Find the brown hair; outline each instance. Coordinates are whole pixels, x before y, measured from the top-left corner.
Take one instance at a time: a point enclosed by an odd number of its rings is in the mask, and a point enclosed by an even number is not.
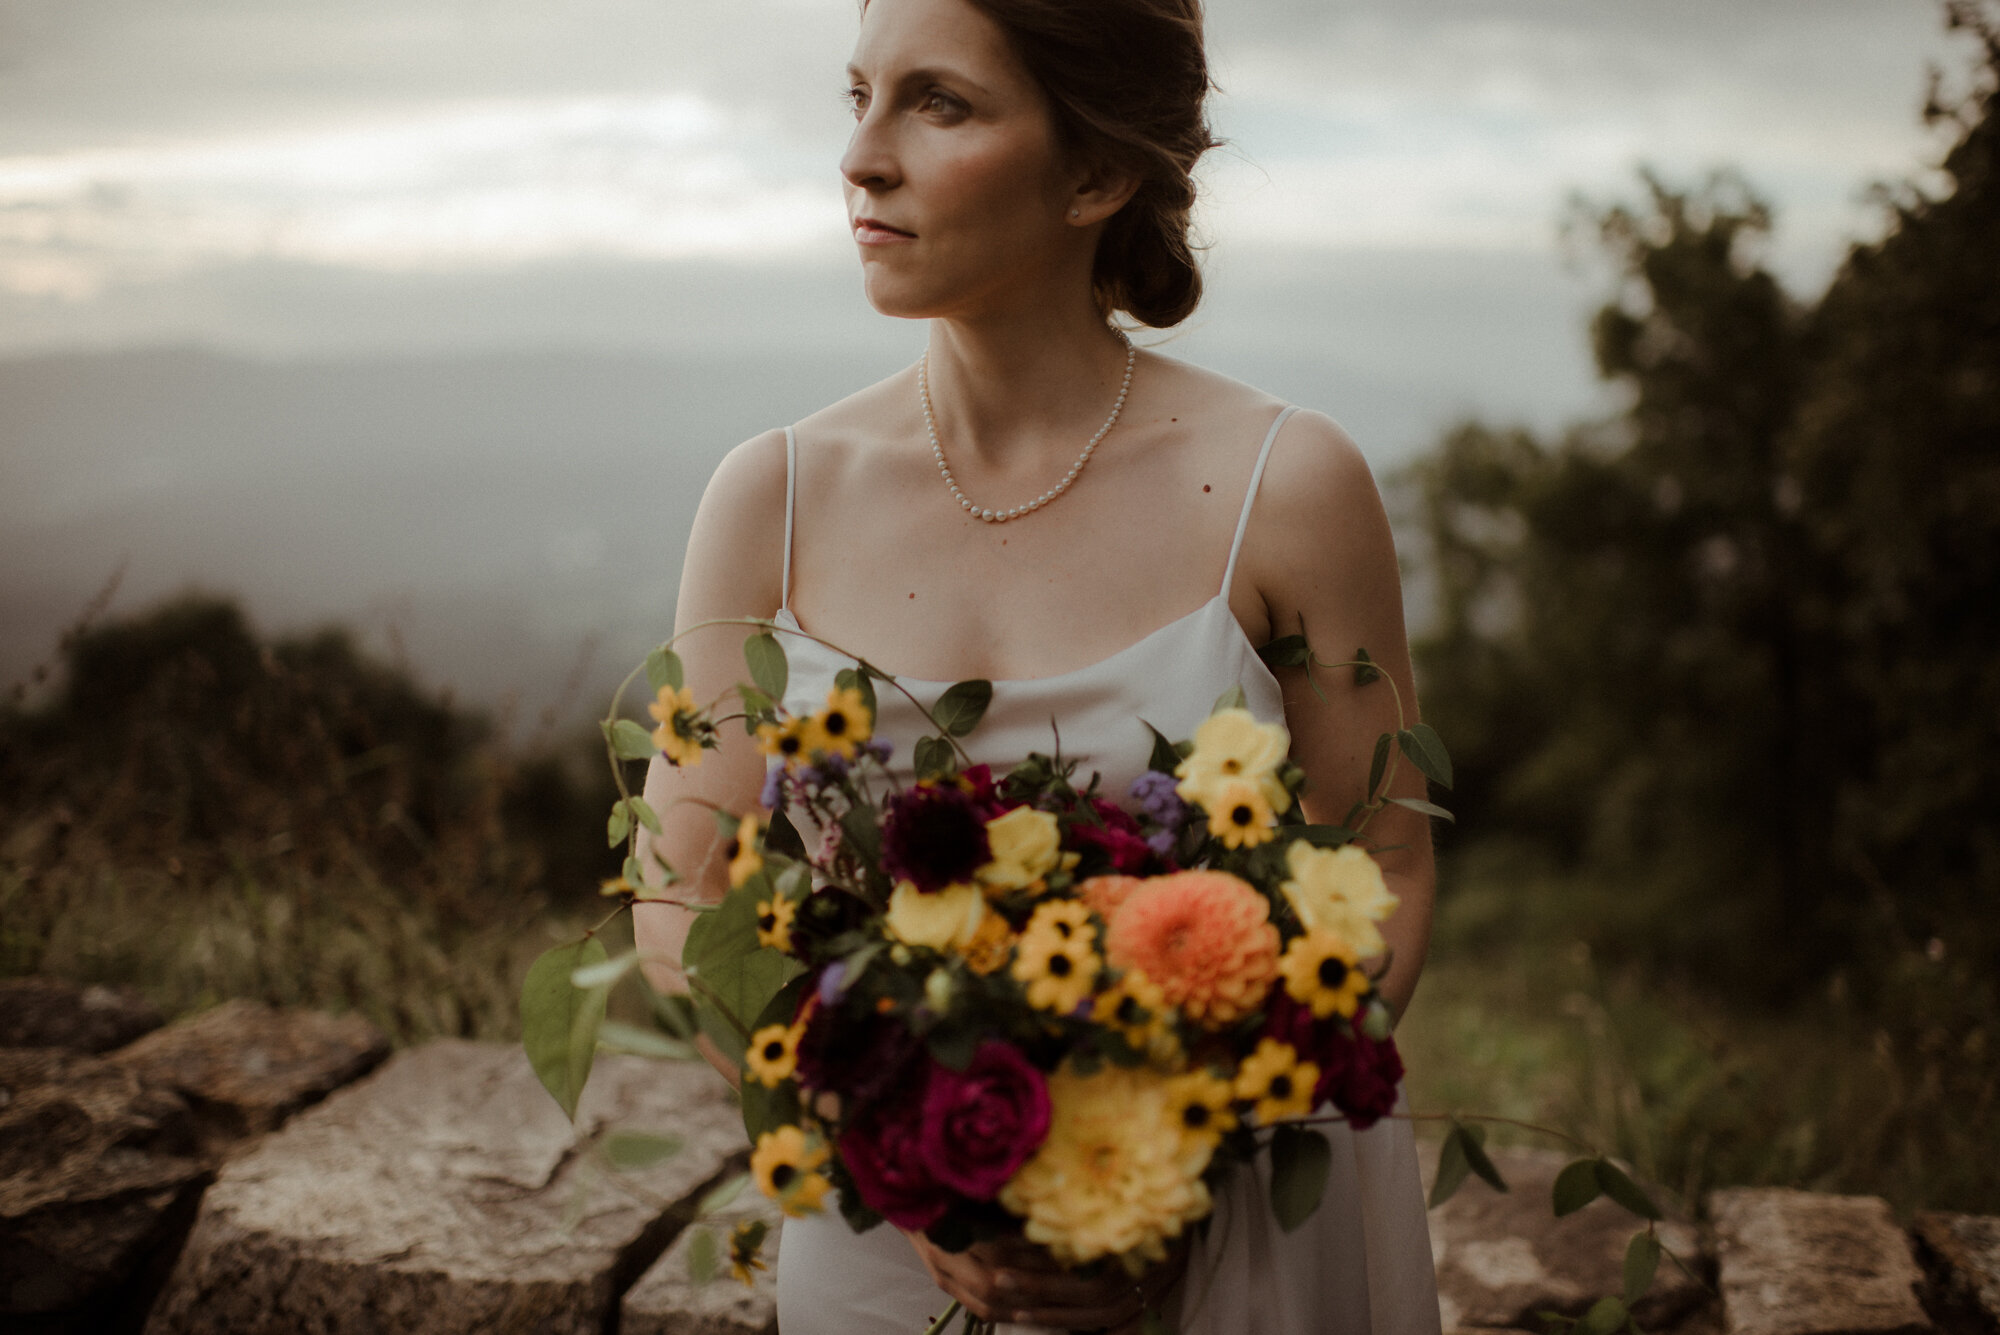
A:
[[[1203,47],[1201,0],[968,0],[1006,32],[1015,52],[1048,96],[1063,145],[1085,160],[1137,176],[1141,183],[1134,196],[1107,222],[1093,267],[1093,293],[1107,314],[1121,310],[1144,325],[1166,329],[1186,319],[1200,301],[1202,282],[1188,233],[1195,192],[1191,171],[1201,155],[1215,144],[1204,112],[1210,83]]]

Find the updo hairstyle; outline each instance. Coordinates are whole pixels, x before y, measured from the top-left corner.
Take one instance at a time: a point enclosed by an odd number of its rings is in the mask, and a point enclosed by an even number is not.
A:
[[[1200,0],[968,0],[1004,31],[1019,58],[1047,95],[1064,149],[1084,161],[1132,174],[1142,182],[1133,196],[1107,223],[1094,261],[1093,294],[1107,316],[1119,310],[1148,327],[1171,328],[1192,313],[1201,298],[1202,282],[1188,233],[1195,196],[1192,168],[1203,153],[1216,145],[1205,116],[1205,99],[1211,85],[1204,53]]]

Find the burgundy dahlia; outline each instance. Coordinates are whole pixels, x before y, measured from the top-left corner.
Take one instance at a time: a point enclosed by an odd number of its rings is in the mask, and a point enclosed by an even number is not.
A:
[[[890,797],[885,804],[882,837],[882,865],[893,880],[912,882],[921,892],[934,893],[954,883],[969,881],[976,870],[990,860],[990,847],[980,802],[970,788],[948,780],[914,786]]]
[[[918,1100],[901,1091],[902,1096],[885,1102],[875,1115],[858,1122],[839,1138],[840,1153],[863,1202],[899,1228],[916,1231],[928,1228],[944,1215],[952,1202],[951,1190],[935,1179],[923,1151],[922,1111]]]
[[[983,1042],[964,1072],[934,1064],[922,1100],[921,1150],[933,1178],[975,1200],[990,1200],[1042,1143],[1050,1125],[1051,1107],[1043,1075],[1016,1049],[1003,1041]]]

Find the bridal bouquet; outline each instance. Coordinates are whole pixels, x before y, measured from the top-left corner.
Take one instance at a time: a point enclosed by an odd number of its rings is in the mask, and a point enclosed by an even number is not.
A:
[[[1293,1229],[1317,1207],[1331,1158],[1314,1123],[1339,1118],[1363,1128],[1391,1111],[1402,1069],[1376,982],[1387,961],[1379,924],[1397,905],[1364,841],[1369,818],[1391,800],[1441,815],[1427,803],[1384,796],[1399,756],[1447,783],[1450,764],[1429,728],[1399,728],[1377,744],[1364,798],[1339,826],[1307,824],[1285,728],[1255,719],[1232,689],[1187,741],[1155,736],[1150,766],[1126,793],[1108,794],[1059,755],[1028,754],[1003,772],[970,763],[960,740],[975,729],[992,694],[986,681],[959,682],[924,712],[936,729],[914,745],[914,781],[900,783],[873,731],[876,683],[903,689],[863,663],[837,676],[816,713],[786,711],[786,656],[766,627],[745,645],[751,676],[732,715],[695,702],[669,649],[648,659],[653,731],[626,719],[605,726],[613,754],[697,765],[724,723],[739,719],[770,758],[759,811],[718,814],[728,840],[729,894],[694,922],[682,961],[693,993],[682,1020],[741,1062],[752,1181],[791,1215],[837,1206],[856,1231],[887,1220],[955,1251],[983,1238],[1020,1233],[1069,1266],[1117,1263],[1136,1273],[1209,1212],[1218,1179],[1267,1153],[1275,1217]],[[589,1071],[572,1028],[548,1043],[536,1067],[567,1107]],[[554,962],[572,988],[607,986],[623,968],[599,949]],[[611,817],[615,841],[658,820],[640,797],[623,796]],[[631,859],[608,890],[629,900],[668,898]],[[1320,666],[1297,635],[1265,651],[1275,662]],[[1383,679],[1362,653],[1349,664],[1361,682]]]

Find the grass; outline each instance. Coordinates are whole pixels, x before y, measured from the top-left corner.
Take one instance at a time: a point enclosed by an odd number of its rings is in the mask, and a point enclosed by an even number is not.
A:
[[[1883,1196],[1903,1216],[1921,1207],[2000,1214],[2000,1061],[1991,980],[1965,977],[1952,960],[1914,952],[1896,962],[1869,1002],[1858,1001],[1841,977],[1780,1009],[1746,1006],[1711,988],[1665,979],[1637,964],[1606,964],[1586,941],[1588,915],[1547,911],[1588,898],[1592,888],[1557,876],[1534,877],[1473,852],[1447,870],[1430,965],[1399,1040],[1406,1049],[1412,1105],[1421,1111],[1462,1110],[1537,1121],[1621,1156],[1673,1195],[1695,1205],[1718,1185],[1778,1185]],[[1562,1145],[1558,1140],[1496,1126],[1494,1142]]]

